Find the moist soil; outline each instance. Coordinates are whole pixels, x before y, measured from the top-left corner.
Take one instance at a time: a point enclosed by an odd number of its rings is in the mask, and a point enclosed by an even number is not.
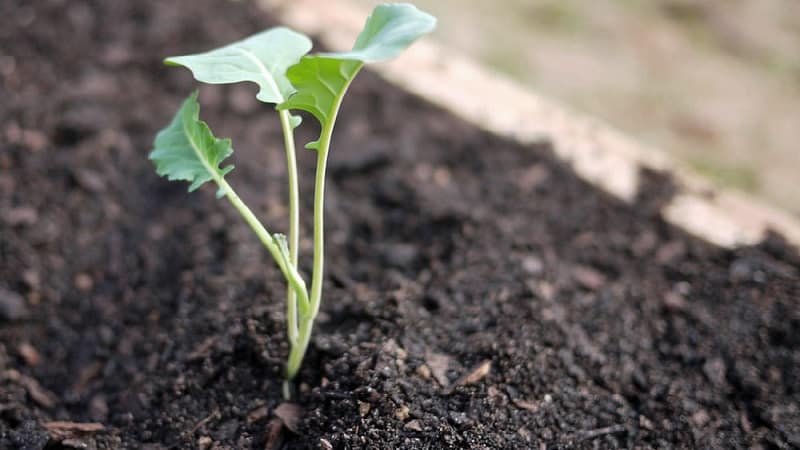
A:
[[[663,222],[656,211],[674,192],[668,177],[650,172],[634,204],[621,203],[583,182],[553,156],[547,143],[526,147],[483,132],[365,72],[359,76],[343,106],[332,149],[326,207],[327,273],[323,308],[291,405],[281,399],[282,365],[287,353],[284,328],[284,283],[269,256],[227,202],[215,200],[211,186],[189,195],[185,185],[158,178],[146,157],[155,134],[195,85],[187,71],[162,67],[163,56],[204,50],[275,24],[251,2],[123,0],[12,2],[0,6],[0,227],[0,449],[200,449],[695,448],[790,448],[800,446],[800,257],[776,234],[756,246],[729,251],[708,245]],[[202,115],[220,135],[234,137],[236,169],[227,178],[272,230],[286,230],[286,188],[280,129],[275,113],[255,101],[253,85],[201,88]],[[310,217],[314,154],[301,152],[303,215]],[[303,266],[310,267],[310,224],[304,221]],[[316,129],[310,117],[299,140],[311,140]]]

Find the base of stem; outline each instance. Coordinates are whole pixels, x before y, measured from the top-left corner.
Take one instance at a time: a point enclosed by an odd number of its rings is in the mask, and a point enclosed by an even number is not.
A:
[[[291,383],[289,379],[283,381],[282,387],[282,391],[284,399],[284,400],[288,401],[291,400]]]
[[[311,318],[301,319],[299,334],[296,345],[291,346],[289,357],[287,362],[286,373],[286,380],[292,380],[297,374],[302,364],[303,359],[309,344],[313,326],[313,317]]]

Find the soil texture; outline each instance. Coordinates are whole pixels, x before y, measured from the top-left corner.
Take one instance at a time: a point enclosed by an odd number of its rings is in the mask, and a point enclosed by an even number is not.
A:
[[[281,370],[287,353],[284,328],[284,281],[256,238],[227,202],[215,200],[211,186],[187,195],[185,185],[158,178],[147,158],[153,137],[195,85],[188,71],[161,66],[163,56],[206,50],[275,24],[254,2],[123,0],[10,0],[0,6],[0,232],[0,449],[266,449],[795,448],[800,445],[800,255],[776,235],[757,246],[730,251],[707,245],[664,223],[657,211],[673,190],[668,177],[650,172],[635,204],[624,204],[588,186],[553,156],[548,143],[526,147],[485,133],[365,72],[355,81],[341,111],[331,154],[327,200],[327,274],[323,307],[292,405],[281,400]],[[255,86],[202,87],[201,113],[218,135],[234,138],[234,170],[227,178],[271,230],[286,230],[285,165],[277,116],[254,98]],[[310,219],[314,154],[301,152],[303,212]],[[303,221],[303,266],[311,267],[310,221]],[[316,130],[309,124],[297,139],[308,142]]]

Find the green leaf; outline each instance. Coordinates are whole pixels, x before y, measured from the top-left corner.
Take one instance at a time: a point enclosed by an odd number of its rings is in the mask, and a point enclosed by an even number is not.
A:
[[[278,104],[284,101],[295,91],[285,75],[287,68],[297,63],[311,48],[312,44],[308,37],[284,27],[277,27],[259,33],[240,41],[203,53],[181,56],[170,57],[165,60],[166,64],[183,66],[189,69],[198,81],[214,84],[223,84],[249,81],[257,83],[260,88],[257,97],[261,102]]]
[[[332,120],[337,111],[341,99],[348,86],[363,64],[355,61],[337,59],[318,56],[306,56],[296,65],[289,69],[288,76],[297,89],[296,93],[285,102],[279,105],[277,109],[297,109],[309,112],[324,126]],[[317,149],[319,140],[306,144],[306,148]]]
[[[383,61],[393,58],[404,50],[420,37],[431,32],[435,28],[437,20],[431,15],[421,11],[411,4],[384,4],[376,6],[368,18],[351,51],[340,53],[323,53],[319,56],[335,57],[333,58],[356,60],[368,63]]]
[[[186,99],[169,125],[157,134],[154,143],[154,147],[148,158],[154,162],[158,175],[164,176],[170,180],[181,180],[190,182],[189,192],[196,190],[205,182],[213,180],[217,182],[233,169],[232,165],[220,168],[221,162],[233,153],[230,139],[217,139],[206,123],[199,120],[199,105],[197,99],[198,95],[196,91]],[[217,193],[218,198],[224,196],[225,192],[220,189]]]
[[[298,90],[288,100],[278,105],[278,109],[295,109],[309,112],[321,123],[323,130],[332,127],[342,99],[348,87],[364,63],[382,61],[394,57],[423,35],[432,31],[437,19],[409,4],[378,5],[367,20],[363,30],[358,37],[352,51],[339,53],[327,53],[305,56],[295,65],[289,68],[287,74],[289,81]],[[319,139],[306,145],[307,148],[319,149]]]

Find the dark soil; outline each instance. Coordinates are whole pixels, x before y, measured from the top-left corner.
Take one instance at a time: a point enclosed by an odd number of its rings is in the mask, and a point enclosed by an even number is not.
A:
[[[331,157],[327,210],[328,274],[323,309],[295,399],[303,408],[296,426],[282,407],[277,410],[298,432],[290,432],[276,416],[284,357],[284,283],[265,251],[227,202],[214,200],[211,187],[189,196],[185,185],[158,178],[146,156],[153,138],[194,85],[188,72],[161,66],[163,56],[206,49],[273,25],[251,2],[123,0],[10,0],[0,6],[0,336],[0,449],[118,448],[376,448],[788,448],[800,446],[800,256],[776,235],[756,247],[727,251],[707,245],[662,222],[656,210],[672,191],[668,178],[653,173],[635,205],[622,204],[580,181],[542,145],[531,149],[484,133],[364,72],[354,84],[341,114]],[[227,177],[274,231],[286,229],[285,177],[279,127],[274,113],[254,100],[254,86],[202,88],[203,115],[221,135],[234,137],[236,170]],[[313,178],[313,153],[303,151],[301,168],[306,182]],[[304,215],[310,216],[310,185],[304,184]],[[310,266],[310,241],[303,240],[304,264]]]

